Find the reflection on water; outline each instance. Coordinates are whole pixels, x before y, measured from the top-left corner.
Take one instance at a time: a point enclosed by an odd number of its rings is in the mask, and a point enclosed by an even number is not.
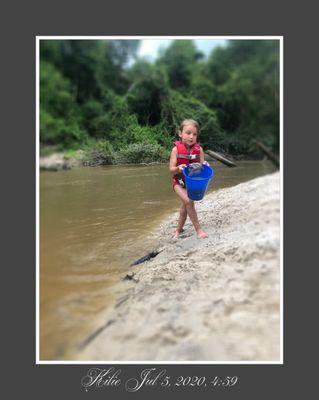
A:
[[[94,328],[94,321],[99,312],[113,302],[112,287],[126,272],[130,263],[152,250],[155,244],[150,234],[151,230],[159,224],[163,218],[179,208],[179,203],[171,188],[167,165],[156,165],[152,166],[111,166],[91,168],[82,168],[58,172],[41,172],[40,179],[40,360],[61,360],[71,358],[77,346]],[[268,162],[247,162],[238,162],[238,168],[229,168],[219,163],[211,163],[216,173],[208,191],[234,185],[274,171],[274,167]]]

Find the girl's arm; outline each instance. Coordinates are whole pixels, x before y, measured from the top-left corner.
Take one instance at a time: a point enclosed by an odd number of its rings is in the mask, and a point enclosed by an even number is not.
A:
[[[177,163],[177,149],[175,146],[172,150],[170,157],[169,166],[169,170],[171,174],[171,175],[175,175],[181,173],[186,164],[183,164],[178,166]]]
[[[209,164],[206,160],[205,162],[204,156],[204,152],[201,146],[200,149],[200,163],[202,164],[209,165]]]

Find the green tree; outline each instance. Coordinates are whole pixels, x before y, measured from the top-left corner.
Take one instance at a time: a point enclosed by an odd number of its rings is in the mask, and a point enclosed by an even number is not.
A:
[[[47,61],[52,62],[61,72],[65,77],[69,78],[72,84],[76,97],[78,103],[82,104],[90,98],[101,99],[104,91],[108,89],[112,89],[117,93],[122,94],[126,91],[129,84],[124,72],[124,67],[129,57],[135,55],[140,41],[128,40],[129,41],[96,40],[59,40],[45,41],[40,42],[40,51],[41,59]]]
[[[164,65],[167,70],[169,78],[170,87],[177,90],[185,89],[189,89],[192,79],[194,66],[195,66],[197,61],[203,57],[203,54],[199,52],[193,42],[189,40],[176,40],[167,48],[159,59],[157,63]]]
[[[160,123],[162,118],[161,111],[162,113],[162,104],[169,95],[169,85],[166,71],[160,66],[152,66],[146,63],[139,63],[130,73],[134,78],[134,80],[126,95],[130,113],[134,114],[138,117],[138,122],[142,125],[149,125],[154,126]]]
[[[205,69],[205,77],[211,81],[215,88],[210,102],[206,103],[217,110],[221,128],[228,133],[228,141],[227,150],[233,153],[253,154],[257,152],[251,145],[251,139],[257,138],[275,150],[279,152],[279,41],[266,40],[231,41],[228,47],[216,49],[211,55]]]
[[[174,40],[167,49],[163,50],[158,60],[152,63],[140,59],[129,67],[127,62],[136,56],[139,40],[40,40],[40,122],[41,144],[58,144],[62,147],[76,146],[88,142],[93,143],[93,153],[88,152],[90,161],[101,163],[115,162],[117,152],[122,152],[130,162],[143,153],[142,147],[148,145],[149,156],[159,146],[166,149],[170,148],[180,122],[187,117],[197,119],[201,126],[200,140],[204,147],[236,154],[256,155],[256,150],[251,144],[256,137],[277,152],[279,149],[279,46],[276,40],[232,40],[227,46],[215,49],[206,61],[191,40]],[[144,154],[142,159],[154,159],[153,155],[148,158]]]
[[[77,142],[81,143],[86,137],[86,132],[81,126],[81,116],[72,91],[70,81],[62,76],[60,72],[51,64],[47,62],[42,62],[40,69],[40,139],[42,144],[59,144],[68,146]]]

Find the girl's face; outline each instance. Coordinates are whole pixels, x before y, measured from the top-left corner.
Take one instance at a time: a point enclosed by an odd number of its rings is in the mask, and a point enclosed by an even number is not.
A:
[[[179,132],[179,136],[181,139],[182,143],[186,144],[186,145],[190,146],[196,143],[197,141],[198,134],[197,129],[193,124],[187,124],[189,125],[184,125],[182,131]]]

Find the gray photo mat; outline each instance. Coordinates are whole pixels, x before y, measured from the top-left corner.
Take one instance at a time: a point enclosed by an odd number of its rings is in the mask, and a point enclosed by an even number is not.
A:
[[[301,140],[309,134],[314,136],[318,128],[315,124],[317,97],[313,89],[316,79],[316,65],[313,54],[316,48],[314,27],[316,14],[312,7],[292,7],[288,10],[272,1],[257,6],[255,2],[246,2],[245,7],[236,2],[232,4],[199,2],[191,6],[171,2],[154,4],[144,1],[136,3],[115,2],[111,5],[98,2],[41,2],[17,6],[8,2],[2,8],[2,34],[4,49],[1,66],[3,117],[4,124],[3,139],[3,171],[4,182],[2,227],[4,232],[2,265],[5,272],[3,296],[7,320],[2,326],[5,357],[3,364],[6,375],[5,386],[12,398],[21,397],[27,394],[35,398],[79,398],[111,396],[115,399],[125,396],[183,398],[210,398],[215,395],[225,398],[257,398],[262,399],[306,392],[311,389],[311,357],[315,349],[310,340],[315,336],[306,319],[314,316],[315,290],[317,267],[313,252],[309,251],[316,236],[315,231],[307,243],[306,234],[314,229],[315,211],[311,210],[316,196],[305,195],[311,173],[303,174],[303,158],[308,159],[306,165],[312,165],[315,145],[306,144],[306,155],[299,152],[302,148]],[[35,39],[37,35],[144,35],[210,35],[284,35],[284,337],[284,365],[169,365],[165,367],[171,376],[207,375],[239,376],[239,384],[230,391],[223,390],[213,391],[188,388],[163,391],[159,388],[147,388],[136,393],[127,393],[124,387],[95,390],[86,393],[81,386],[81,379],[92,365],[35,365],[36,326],[35,321],[36,256],[35,235],[36,164],[35,141]],[[163,365],[118,365],[126,377],[137,376],[142,369],[149,367],[163,368]]]

